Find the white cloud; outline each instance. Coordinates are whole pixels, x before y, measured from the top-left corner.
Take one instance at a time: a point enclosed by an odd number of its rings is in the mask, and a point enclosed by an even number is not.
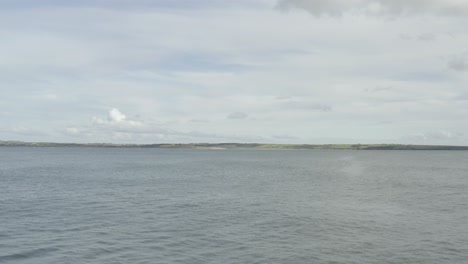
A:
[[[107,120],[99,117],[94,117],[92,118],[93,124],[103,127],[108,127],[129,128],[140,128],[144,126],[143,122],[137,120],[133,120],[127,119],[126,115],[124,115],[121,111],[116,108],[113,108],[109,111]]]
[[[118,109],[114,108],[109,111],[109,118],[107,119],[97,117],[93,117],[91,124],[64,128],[62,132],[63,135],[67,136],[69,140],[72,138],[81,142],[116,142],[127,143],[131,142],[144,143],[173,142],[171,143],[184,142],[186,143],[191,142],[274,142],[280,140],[284,140],[284,138],[257,136],[246,135],[237,133],[215,133],[203,132],[192,130],[179,130],[170,128],[168,124],[163,125],[152,122],[147,122],[130,120],[121,112]]]
[[[111,120],[111,121],[116,122],[120,122],[125,121],[126,117],[125,115],[121,113],[118,109],[114,108],[109,111],[109,116]]]

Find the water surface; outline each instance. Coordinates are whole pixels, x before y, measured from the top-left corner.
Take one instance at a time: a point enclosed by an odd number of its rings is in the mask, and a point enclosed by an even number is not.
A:
[[[468,263],[468,151],[394,151],[284,150],[271,151],[253,150],[210,150],[98,148],[4,148],[0,149],[0,263],[258,263]]]

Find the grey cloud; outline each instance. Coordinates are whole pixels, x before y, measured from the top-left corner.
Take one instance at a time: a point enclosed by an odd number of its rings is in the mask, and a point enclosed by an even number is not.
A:
[[[434,34],[430,33],[424,33],[426,34],[422,34],[418,36],[418,40],[423,41],[432,41],[436,40],[436,38]]]
[[[212,121],[205,119],[190,119],[189,122],[194,123],[209,123]]]
[[[2,4],[4,8],[19,9],[53,7],[75,7],[102,8],[125,9],[147,9],[154,8],[177,9],[197,9],[211,7],[240,6],[255,7],[267,5],[259,0],[241,0],[229,2],[218,0],[191,1],[181,0],[130,0],[132,1],[124,0],[114,0],[110,1],[106,0],[88,0],[72,1],[50,0],[3,0]]]
[[[244,119],[248,117],[249,116],[245,113],[241,112],[235,112],[230,114],[226,117],[229,119]]]
[[[10,112],[5,112],[7,111],[3,112],[0,112],[0,118],[1,116],[6,117],[10,116],[13,114]],[[1,101],[0,103],[1,105]]]
[[[468,101],[468,93],[464,92],[462,92],[453,97],[453,100],[458,101]]]
[[[411,35],[406,33],[401,33],[400,35],[399,33],[399,38],[403,40],[414,40],[425,41],[429,42],[434,41],[437,39],[436,35],[432,33],[424,33],[415,35]]]
[[[399,38],[405,40],[410,40],[413,38],[408,34],[404,33],[400,33],[402,34],[399,34]]]
[[[296,8],[303,9],[315,15],[328,14],[335,15],[339,15],[348,9],[352,7],[351,1],[329,0],[280,0],[278,4],[278,8],[287,10],[291,8]]]
[[[303,101],[288,101],[280,104],[283,108],[296,110],[317,111],[324,112],[328,112],[332,111],[332,106],[331,106],[327,104],[313,102]]]
[[[272,134],[300,136],[302,142],[311,142],[310,136],[337,138],[383,138],[444,127],[466,131],[467,102],[454,97],[466,91],[467,56],[462,54],[467,37],[464,20],[451,17],[428,17],[422,28],[420,17],[410,17],[389,23],[364,16],[347,17],[343,19],[316,19],[304,12],[282,14],[276,10],[246,10],[242,8],[208,8],[194,12],[180,12],[173,9],[125,10],[110,8],[41,8],[23,11],[1,10],[1,70],[0,126],[11,127],[22,124],[50,132],[47,136],[23,135],[31,132],[19,129],[2,134],[2,138],[15,139],[62,141],[121,141],[149,142],[168,141],[197,141],[201,142],[254,140],[245,135],[259,135],[273,141]],[[308,1],[325,5],[322,15],[331,4],[336,13],[354,12],[357,1],[350,0],[336,1]],[[380,120],[397,121],[381,130],[365,125]],[[421,33],[434,33],[438,42],[418,42]],[[228,114],[237,111],[251,115],[243,120],[227,119]],[[230,67],[219,69],[218,65],[251,65],[245,69],[238,70]],[[398,33],[407,33],[411,41],[398,40]],[[194,119],[208,119],[208,123],[190,122]],[[106,112],[113,107],[119,108],[111,116]],[[453,58],[452,69],[460,72],[449,72],[449,62]],[[364,6],[361,13],[369,12],[372,8]],[[37,23],[24,23],[24,16]],[[446,32],[452,32],[455,37],[445,37]],[[218,26],[206,31],[214,22]],[[173,67],[164,68],[169,60]],[[210,65],[198,65],[207,60]],[[303,54],[290,51],[305,50]],[[93,121],[85,121],[95,114]]]
[[[452,14],[468,14],[468,2],[440,0],[280,0],[278,3],[278,7],[282,9],[286,9],[296,8],[303,9],[317,16],[326,14],[329,15],[341,15],[345,13],[357,11],[372,15],[402,15],[414,13]]]
[[[274,98],[277,100],[289,100],[293,98],[290,96],[278,96]]]
[[[452,59],[449,61],[447,66],[451,69],[457,71],[464,71],[468,69],[468,64],[465,59],[460,57],[461,58],[456,58]]]
[[[394,90],[394,88],[392,87],[376,87],[372,88],[368,88],[364,89],[364,92],[371,93],[375,93],[389,91]]]
[[[75,136],[80,135],[81,132],[80,129],[79,129],[75,127],[67,127],[69,128],[65,128],[63,131],[64,134],[70,136]]]

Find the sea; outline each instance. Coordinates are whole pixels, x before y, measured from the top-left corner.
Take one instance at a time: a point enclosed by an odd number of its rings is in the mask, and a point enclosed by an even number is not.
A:
[[[0,263],[49,264],[85,263],[98,264],[167,264],[302,263],[353,264],[378,263],[413,264],[468,263],[468,151],[323,150],[219,150],[68,147],[0,147]]]

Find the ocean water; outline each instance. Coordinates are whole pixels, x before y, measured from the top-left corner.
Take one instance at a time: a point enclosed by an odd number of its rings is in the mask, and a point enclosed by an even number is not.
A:
[[[468,263],[468,151],[375,151],[305,150],[301,151],[142,149],[108,148],[4,148],[0,149],[0,263],[111,263],[185,263],[189,264],[206,263],[419,263]]]

